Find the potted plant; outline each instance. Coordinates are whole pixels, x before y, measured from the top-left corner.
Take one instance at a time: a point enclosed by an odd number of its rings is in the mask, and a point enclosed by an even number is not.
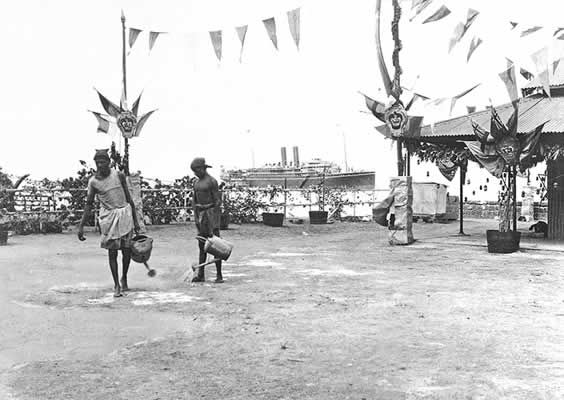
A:
[[[527,133],[517,136],[518,107],[515,102],[513,113],[506,124],[502,121],[496,110],[492,106],[491,125],[491,131],[487,131],[472,121],[473,129],[478,141],[472,142],[466,142],[467,147],[475,158],[493,175],[503,180],[502,192],[499,199],[499,230],[487,230],[486,234],[489,253],[509,253],[518,251],[521,233],[517,231],[516,222],[516,183],[517,167],[522,172],[540,160],[539,147],[539,141],[544,123]],[[513,211],[514,229],[511,231],[511,215]]]
[[[309,213],[310,224],[327,224],[328,213],[325,209],[325,195],[326,197],[325,188],[325,170],[324,170],[321,181],[320,185],[316,186],[315,190],[318,196],[319,200],[318,205],[319,203],[319,210],[310,210]]]
[[[276,186],[272,186],[265,190],[263,194],[268,197],[268,200],[266,208],[268,211],[262,213],[263,224],[274,227],[282,227],[285,215],[279,204],[273,203],[282,190]]]
[[[13,223],[12,219],[5,209],[0,209],[0,246],[7,245],[7,241],[8,239],[9,233],[13,228]]]

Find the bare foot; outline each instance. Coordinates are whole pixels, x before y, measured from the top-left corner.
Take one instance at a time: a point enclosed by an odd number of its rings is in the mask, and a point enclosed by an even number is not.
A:
[[[114,286],[114,293],[113,297],[121,297],[124,295],[121,293],[121,289],[120,286],[116,286],[115,288]]]
[[[122,278],[121,281],[121,290],[124,291],[128,291],[130,290],[127,283],[127,279]]]

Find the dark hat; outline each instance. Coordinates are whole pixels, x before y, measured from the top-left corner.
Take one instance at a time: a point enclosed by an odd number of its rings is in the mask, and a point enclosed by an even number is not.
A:
[[[108,152],[109,149],[96,149],[96,152],[94,156],[94,160],[101,158],[110,159]]]
[[[206,164],[205,159],[206,158],[201,157],[198,157],[194,158],[190,165],[190,168],[193,170],[199,167],[211,168],[212,166]]]

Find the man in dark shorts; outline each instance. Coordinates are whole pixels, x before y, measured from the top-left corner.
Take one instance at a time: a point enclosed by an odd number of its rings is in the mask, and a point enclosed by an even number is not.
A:
[[[203,237],[220,236],[220,215],[221,197],[216,179],[211,176],[207,173],[207,169],[212,167],[207,165],[204,158],[198,157],[193,160],[190,166],[197,178],[194,182],[193,189],[192,204],[198,235]],[[199,245],[199,264],[206,263],[207,254],[204,250],[205,243],[198,241]],[[222,270],[222,260],[216,261],[216,283],[223,283]],[[205,282],[204,267],[200,267],[192,282]]]
[[[104,150],[97,150],[94,159],[97,169],[96,174],[89,179],[88,186],[88,191],[86,203],[82,219],[79,225],[77,234],[80,241],[85,241],[83,228],[91,213],[95,196],[98,196],[100,204],[99,223],[101,234],[101,247],[108,250],[110,268],[114,283],[114,297],[122,297],[122,291],[128,291],[127,274],[131,259],[131,240],[133,236],[133,232],[137,233],[139,228],[134,205],[129,192],[124,174],[111,168],[108,152]],[[118,250],[122,250],[122,263],[123,271],[120,285],[118,274],[118,264],[117,260]]]

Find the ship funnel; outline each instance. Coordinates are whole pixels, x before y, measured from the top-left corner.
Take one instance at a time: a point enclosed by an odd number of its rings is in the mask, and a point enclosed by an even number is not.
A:
[[[281,147],[281,165],[282,167],[286,167],[287,165],[287,160],[286,147]]]
[[[299,167],[300,163],[299,158],[299,151],[297,146],[294,146],[293,149],[293,153],[294,165],[295,167]]]

